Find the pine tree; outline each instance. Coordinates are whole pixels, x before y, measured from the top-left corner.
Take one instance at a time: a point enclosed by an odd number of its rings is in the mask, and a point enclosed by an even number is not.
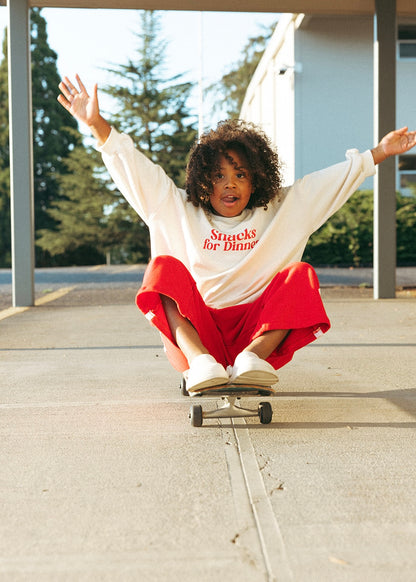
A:
[[[7,55],[7,32],[6,30],[3,41],[3,58],[0,64],[0,267],[10,267],[11,263],[11,234],[10,211],[10,181],[9,158],[9,132],[8,109],[8,78]]]
[[[53,201],[59,199],[60,195],[56,175],[64,170],[63,159],[80,140],[78,133],[73,130],[78,127],[76,121],[68,116],[56,100],[56,94],[59,77],[56,65],[57,55],[48,45],[47,40],[46,23],[39,9],[33,8],[31,12],[31,46],[33,123],[35,222],[35,229],[52,228],[56,225],[47,212]],[[3,45],[3,58],[0,64],[0,266],[11,267],[10,183],[9,160],[8,86],[7,37],[6,29]],[[36,262],[39,267],[49,264],[49,255],[36,246]]]
[[[110,253],[113,262],[146,262],[151,254],[147,227],[134,211],[107,180],[104,174],[96,169],[103,166],[94,151],[85,152],[81,147],[77,147],[67,156],[65,172],[56,172],[56,179],[62,199],[55,199],[47,214],[56,226],[42,229],[38,244],[52,254],[57,264],[61,264],[75,256],[79,257],[82,249],[84,264],[100,260],[94,252],[98,251],[100,257]],[[189,121],[189,114],[186,103],[191,89],[191,84],[178,83],[178,78],[163,79],[163,62],[166,43],[160,40],[159,18],[155,12],[142,11],[142,32],[137,35],[140,41],[137,59],[110,71],[122,79],[122,83],[104,89],[119,102],[119,112],[110,121],[120,130],[130,134],[140,149],[155,162],[163,166],[167,172],[179,185],[183,185],[187,154],[195,137],[195,131]]]
[[[55,201],[60,199],[61,195],[57,179],[57,175],[65,172],[64,159],[74,147],[82,142],[78,132],[74,131],[77,127],[77,122],[65,112],[56,99],[57,87],[60,80],[57,68],[57,55],[48,45],[46,21],[41,14],[41,8],[31,8],[31,53],[33,121],[34,157],[35,230],[35,232],[42,230],[54,228],[55,222],[52,217],[47,211]],[[50,256],[37,245],[36,252],[36,266],[47,266],[50,261]]]
[[[161,37],[161,28],[160,13],[153,11],[141,11],[140,19],[141,31],[137,33],[138,45],[136,56],[125,64],[110,68],[109,72],[121,81],[105,88],[104,91],[113,97],[118,103],[118,112],[112,116],[111,123],[120,130],[130,135],[138,148],[154,162],[159,164],[179,187],[184,187],[186,161],[190,148],[196,137],[196,131],[187,104],[193,84],[180,82],[181,75],[166,78],[164,67],[167,44]],[[150,258],[150,246],[147,226],[143,223],[132,208],[120,197],[108,219],[107,226],[115,233],[119,230],[124,236],[123,241],[112,252],[117,260],[129,262],[146,261]]]
[[[127,64],[108,70],[123,81],[106,88],[106,92],[119,102],[119,111],[111,120],[119,129],[131,135],[137,146],[153,161],[160,164],[178,186],[184,186],[184,170],[186,163],[186,157],[191,145],[196,137],[196,133],[187,104],[193,84],[180,82],[181,75],[166,78],[164,67],[167,44],[161,37],[160,13],[153,11],[141,11],[141,32],[137,34],[138,44],[136,59],[130,59]]]
[[[144,225],[136,214],[132,217],[127,203],[115,189],[107,173],[102,167],[101,158],[96,150],[78,145],[65,160],[66,172],[56,177],[62,197],[52,203],[48,213],[56,223],[56,228],[40,230],[39,246],[50,253],[54,264],[59,265],[77,264],[82,265],[102,263],[107,256],[115,263],[126,262],[146,262],[148,258],[149,239]],[[142,228],[137,228],[138,223]]]
[[[94,150],[87,150],[82,146],[76,146],[64,161],[65,167],[65,173],[55,175],[61,198],[53,200],[48,210],[48,215],[54,222],[56,226],[52,229],[48,227],[39,231],[38,243],[41,248],[49,252],[53,257],[54,264],[93,264],[103,261],[106,253],[113,243],[111,236],[106,227],[105,209],[114,203],[114,198],[108,188],[105,178],[97,175],[96,169],[100,162],[98,153]]]
[[[79,135],[74,130],[78,125],[56,101],[56,90],[59,80],[56,64],[56,54],[47,44],[46,23],[39,9],[34,8],[31,14],[34,155],[35,223],[37,242],[37,266],[102,261],[103,255],[111,249],[112,256],[118,261],[147,261],[150,253],[147,227],[117,192],[110,193],[107,184],[97,177],[98,160],[91,151],[86,157]],[[166,43],[160,40],[160,17],[156,12],[143,11],[141,15],[142,29],[138,35],[139,43],[137,58],[112,71],[123,82],[106,90],[120,102],[120,113],[110,121],[131,135],[139,147],[154,161],[161,164],[179,186],[183,186],[187,153],[196,136],[187,106],[192,84],[179,82],[180,75],[170,79],[164,76],[163,66]]]

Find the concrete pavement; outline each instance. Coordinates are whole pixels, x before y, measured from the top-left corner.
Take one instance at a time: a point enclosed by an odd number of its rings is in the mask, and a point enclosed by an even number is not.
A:
[[[298,353],[290,364],[280,371],[279,395],[271,400],[274,416],[271,425],[261,425],[257,419],[208,421],[200,428],[191,427],[187,418],[190,401],[179,394],[177,376],[165,359],[158,335],[133,306],[134,288],[120,288],[109,291],[73,289],[40,306],[26,310],[0,321],[0,581],[126,581],[179,582],[242,581],[392,582],[416,580],[416,498],[414,494],[416,471],[416,298],[408,294],[393,300],[371,300],[371,290],[322,290],[333,328],[327,335]]]

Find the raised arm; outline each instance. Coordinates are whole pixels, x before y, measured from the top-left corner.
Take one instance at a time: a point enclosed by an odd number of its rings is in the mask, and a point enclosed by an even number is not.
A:
[[[384,136],[378,145],[371,150],[375,164],[381,163],[386,159],[391,156],[397,155],[405,153],[411,149],[416,145],[416,131],[408,131],[408,127],[403,127],[403,128],[393,131]]]
[[[99,107],[98,98],[97,84],[94,85],[92,97],[89,95],[79,76],[75,76],[78,85],[77,89],[68,78],[64,77],[59,86],[61,93],[57,99],[58,101],[74,118],[88,126],[93,136],[97,139],[98,145],[103,145],[107,139],[111,131],[111,127],[105,119],[101,116]]]

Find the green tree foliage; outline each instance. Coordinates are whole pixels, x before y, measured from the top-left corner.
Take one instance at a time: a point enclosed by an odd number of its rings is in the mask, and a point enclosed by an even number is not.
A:
[[[82,146],[77,146],[68,156],[65,161],[66,171],[55,176],[60,193],[60,197],[52,202],[48,210],[48,215],[53,220],[54,226],[39,230],[40,237],[37,243],[52,256],[54,264],[92,264],[103,261],[106,251],[111,244],[106,227],[105,216],[105,208],[112,203],[113,199],[105,184],[95,173],[95,168],[99,163],[98,154],[94,150],[88,151]]]
[[[302,259],[315,265],[359,266],[371,265],[373,261],[373,191],[359,191],[329,220],[311,236]],[[397,198],[397,265],[405,265],[416,264],[416,194],[412,196],[404,196],[398,193]]]
[[[161,37],[161,28],[160,13],[153,11],[140,11],[140,32],[136,34],[138,41],[137,53],[126,64],[111,68],[108,71],[121,81],[105,88],[105,92],[117,101],[117,113],[113,114],[111,121],[118,129],[130,135],[135,143],[153,162],[159,163],[180,188],[184,186],[186,161],[190,148],[196,137],[196,131],[187,104],[193,84],[180,82],[181,75],[173,77],[166,77],[164,67],[167,44]],[[106,223],[114,234],[118,229],[124,237],[113,251],[113,259],[128,262],[147,261],[150,256],[150,244],[147,226],[140,220],[134,210],[121,199],[113,206],[113,210]]]
[[[80,143],[80,138],[74,130],[77,126],[77,122],[68,116],[56,100],[56,93],[59,77],[56,65],[57,55],[49,46],[47,40],[46,23],[39,8],[32,8],[31,13],[31,44],[33,123],[34,174],[35,221],[36,237],[39,230],[47,228],[53,229],[55,225],[53,218],[48,213],[48,209],[60,196],[59,188],[56,178],[57,174],[65,171],[63,161],[74,146]],[[0,266],[7,267],[11,266],[10,183],[9,160],[8,86],[7,44],[5,35],[3,43],[3,58],[0,63]],[[37,245],[36,250],[36,266],[43,266],[51,264],[51,257]]]
[[[7,35],[5,34],[3,42],[3,58],[0,64],[0,267],[9,267],[11,263],[11,238],[10,215],[10,182],[9,159],[9,133],[8,110],[8,87],[7,46]]]
[[[63,108],[57,103],[56,96],[57,89],[60,79],[57,68],[57,55],[48,45],[46,21],[41,14],[41,9],[34,7],[31,11],[31,60],[32,82],[33,126],[34,154],[35,230],[37,236],[37,232],[46,228],[53,229],[56,223],[48,210],[61,196],[56,176],[65,172],[64,159],[75,146],[80,144],[81,140],[78,133],[73,130],[77,128],[77,122],[67,114]],[[36,253],[36,266],[48,266],[50,259],[49,255],[37,246]]]
[[[226,115],[231,118],[235,118],[239,117],[244,98],[249,84],[253,75],[276,26],[275,22],[272,26],[262,26],[262,31],[256,36],[250,37],[244,47],[241,58],[235,63],[231,67],[223,76],[220,81],[210,86],[208,90],[215,96],[215,110],[226,111]]]
[[[56,176],[62,198],[54,201],[48,212],[57,225],[54,229],[42,229],[38,244],[52,255],[54,264],[59,265],[77,264],[82,265],[101,263],[109,253],[114,262],[123,262],[127,259],[142,263],[148,256],[148,240],[145,231],[139,232],[142,236],[136,236],[136,224],[139,220],[136,214],[133,222],[128,209],[128,205],[114,189],[107,174],[103,169],[99,153],[95,149],[77,146],[65,160],[66,172]]]
[[[87,155],[82,147],[76,147],[67,158],[64,173],[56,172],[56,178],[62,198],[55,201],[48,213],[56,228],[44,228],[38,244],[53,255],[56,262],[62,265],[76,257],[78,263],[88,264],[102,260],[105,255],[110,253],[112,262],[146,262],[150,255],[148,228],[112,185],[102,167],[101,159],[96,152],[90,150]],[[120,130],[130,134],[137,145],[152,161],[161,165],[179,186],[183,185],[187,154],[196,136],[196,132],[189,121],[190,115],[186,105],[192,85],[178,82],[178,77],[166,79],[163,75],[163,66],[166,43],[160,39],[160,25],[158,12],[141,11],[141,32],[137,35],[139,42],[136,60],[129,60],[127,64],[110,70],[121,82],[104,90],[116,100],[118,112],[108,120]]]
[[[329,265],[350,265],[357,266],[372,263],[373,243],[373,195],[371,191],[360,191],[355,194],[345,205],[312,236],[305,250],[304,259],[314,264]]]
[[[416,189],[411,196],[398,195],[397,214],[397,254],[399,264],[406,265],[416,265]]]
[[[136,56],[123,65],[108,70],[121,80],[104,90],[116,99],[119,105],[117,113],[113,116],[112,121],[118,129],[130,135],[138,147],[154,162],[160,164],[179,187],[184,186],[186,158],[191,145],[196,137],[196,133],[187,104],[193,84],[180,82],[181,75],[166,78],[164,66],[166,57],[167,43],[161,39],[161,17],[159,12],[151,11],[141,11],[141,31],[137,34],[138,44]]]

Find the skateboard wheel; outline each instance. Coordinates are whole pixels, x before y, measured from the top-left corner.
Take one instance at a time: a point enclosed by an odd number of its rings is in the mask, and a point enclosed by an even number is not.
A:
[[[268,424],[271,422],[273,413],[271,405],[269,402],[261,402],[258,407],[258,415],[261,423],[264,424]]]
[[[182,378],[180,383],[180,387],[181,393],[183,396],[189,396],[189,393],[186,387],[186,382],[185,378]]]
[[[189,415],[190,419],[191,425],[195,427],[201,427],[202,425],[203,420],[202,411],[202,406],[200,405],[195,405],[191,406]]]

